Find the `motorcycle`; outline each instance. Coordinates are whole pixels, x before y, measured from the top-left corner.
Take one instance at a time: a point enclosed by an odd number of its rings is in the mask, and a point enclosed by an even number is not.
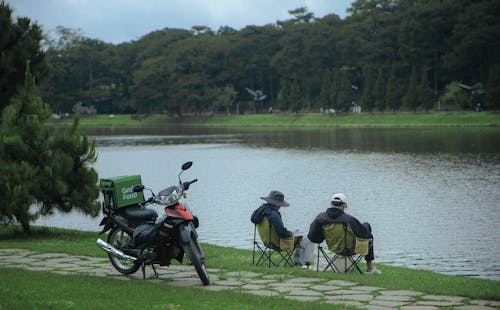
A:
[[[187,197],[185,193],[196,180],[181,182],[181,174],[192,166],[192,162],[185,162],[178,176],[179,185],[169,187],[161,191],[156,195],[142,184],[137,184],[127,190],[123,189],[123,198],[137,197],[137,193],[142,194],[145,189],[150,191],[152,196],[145,201],[121,208],[113,208],[111,201],[113,201],[113,192],[109,190],[103,190],[104,197],[103,210],[104,217],[100,224],[103,228],[100,234],[108,232],[107,242],[97,238],[96,244],[102,249],[107,252],[110,262],[117,271],[124,274],[132,274],[142,267],[143,278],[145,278],[145,266],[150,264],[156,277],[159,277],[154,265],[169,266],[173,258],[181,263],[186,255],[204,285],[209,285],[209,276],[205,266],[205,256],[198,242],[198,234],[196,229],[199,225],[198,218],[192,214],[188,207],[178,202],[181,197]],[[165,214],[159,218],[155,210],[145,207],[151,204],[163,205]]]

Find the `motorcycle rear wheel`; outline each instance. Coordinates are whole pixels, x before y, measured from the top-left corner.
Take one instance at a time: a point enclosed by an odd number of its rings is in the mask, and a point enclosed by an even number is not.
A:
[[[136,272],[142,265],[138,262],[132,262],[127,260],[121,259],[115,256],[108,253],[108,256],[111,263],[116,270],[123,274],[132,274]],[[114,247],[121,250],[122,246],[128,242],[133,238],[124,231],[118,227],[114,227],[108,234],[107,242]]]
[[[203,252],[196,239],[191,235],[190,241],[182,246],[184,251],[195,268],[199,277],[204,285],[209,285],[210,281],[209,280],[209,276],[205,266],[204,257]]]

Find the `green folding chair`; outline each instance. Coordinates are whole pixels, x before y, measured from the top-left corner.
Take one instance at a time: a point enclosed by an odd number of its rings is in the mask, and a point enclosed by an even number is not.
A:
[[[325,225],[321,228],[324,234],[327,247],[326,251],[321,243],[318,245],[317,264],[317,271],[319,271],[320,261],[320,256],[321,254],[326,261],[326,265],[323,269],[324,272],[330,269],[335,272],[351,273],[355,270],[363,273],[359,265],[362,258],[368,253],[370,244],[373,239],[363,239],[355,236],[352,229],[348,223],[335,223]],[[327,253],[328,250],[331,254]]]
[[[300,238],[288,237],[290,238],[280,238],[267,218],[264,218],[262,222],[258,224],[255,224],[254,233],[254,241],[252,263],[258,266],[277,267],[281,266],[286,267],[293,267],[294,264],[293,259],[293,255],[295,247],[300,241]],[[262,242],[261,244],[257,239],[257,231]]]

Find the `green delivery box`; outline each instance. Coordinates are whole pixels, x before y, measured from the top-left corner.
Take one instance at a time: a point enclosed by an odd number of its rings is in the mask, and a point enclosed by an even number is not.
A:
[[[115,177],[107,179],[101,179],[100,182],[101,189],[103,193],[105,206],[111,209],[116,209],[128,206],[142,202],[144,202],[144,196],[143,192],[134,192],[133,189],[134,186],[142,184],[140,175],[129,175],[127,176],[123,176]]]

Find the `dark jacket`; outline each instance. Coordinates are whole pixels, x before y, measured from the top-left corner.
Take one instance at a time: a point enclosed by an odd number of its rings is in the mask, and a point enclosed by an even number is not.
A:
[[[256,224],[260,223],[264,218],[268,218],[271,224],[274,228],[279,237],[284,238],[290,237],[294,234],[285,228],[282,220],[280,212],[270,205],[268,204],[264,204],[254,211],[251,217],[251,221]]]
[[[322,230],[322,226],[329,224],[338,223],[349,223],[353,231],[356,236],[361,238],[368,239],[373,238],[372,234],[354,217],[345,213],[344,211],[338,208],[329,208],[324,212],[319,214],[310,226],[308,237],[312,242],[316,243],[320,243],[324,240],[324,236]]]

